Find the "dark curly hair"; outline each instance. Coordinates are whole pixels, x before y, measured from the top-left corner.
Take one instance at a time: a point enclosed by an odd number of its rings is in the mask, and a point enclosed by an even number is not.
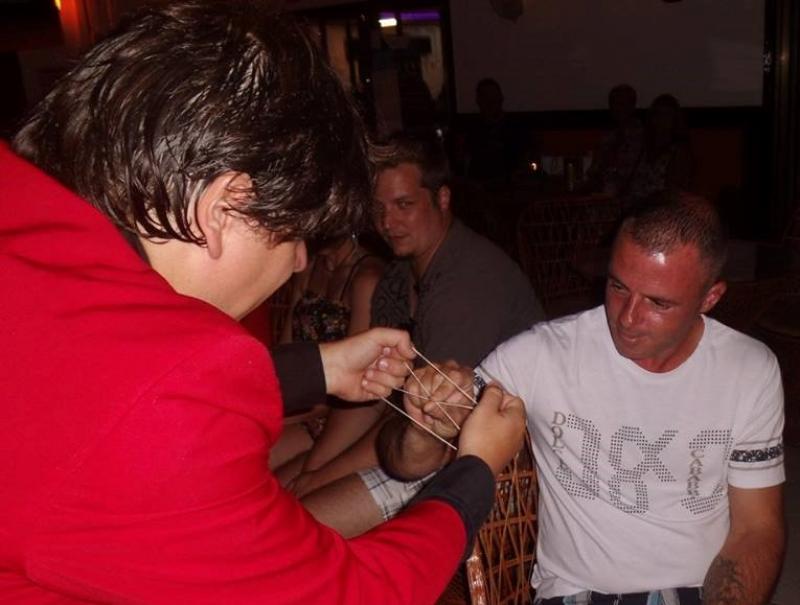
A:
[[[89,51],[38,106],[13,140],[15,150],[89,201],[125,232],[204,244],[204,238],[191,228],[191,204],[211,181],[229,171],[249,173],[253,184],[246,203],[230,210],[244,214],[252,224],[278,234],[283,239],[347,233],[362,222],[370,196],[370,176],[365,129],[353,105],[312,38],[299,23],[266,7],[266,1],[178,1],[142,9],[123,22],[115,33]]]

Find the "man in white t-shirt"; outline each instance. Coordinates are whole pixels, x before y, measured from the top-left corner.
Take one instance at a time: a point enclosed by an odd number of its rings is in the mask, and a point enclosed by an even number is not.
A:
[[[499,382],[525,401],[540,483],[538,560],[532,577],[538,603],[572,605],[588,603],[653,604],[766,604],[781,566],[784,539],[782,500],[783,466],[783,396],[777,359],[764,345],[705,316],[726,291],[719,277],[725,258],[725,242],[716,212],[704,201],[682,196],[639,211],[624,222],[612,247],[605,306],[536,326],[501,345],[478,367],[478,378]],[[406,433],[404,446],[384,456],[392,473],[405,473],[404,450],[415,451],[418,462],[421,442],[442,448],[413,428]],[[423,404],[428,415],[437,415],[436,405]]]

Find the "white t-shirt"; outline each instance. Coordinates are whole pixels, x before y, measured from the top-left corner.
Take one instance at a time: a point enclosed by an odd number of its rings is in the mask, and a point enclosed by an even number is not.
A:
[[[540,491],[537,563],[531,580],[540,597],[564,596],[590,589],[605,593],[636,592],[683,586],[701,586],[710,563],[719,551],[729,528],[727,486],[758,488],[779,484],[784,480],[782,436],[783,422],[783,395],[777,358],[761,343],[707,317],[701,341],[691,356],[676,369],[665,373],[648,372],[615,351],[602,306],[580,314],[540,324],[502,344],[477,369],[485,380],[495,380],[524,400],[539,474]]]

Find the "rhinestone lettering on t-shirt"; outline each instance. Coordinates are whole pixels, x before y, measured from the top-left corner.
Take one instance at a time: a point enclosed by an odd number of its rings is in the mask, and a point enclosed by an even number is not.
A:
[[[661,483],[673,483],[679,481],[660,456],[674,446],[675,438],[680,434],[676,428],[664,429],[657,439],[650,442],[640,427],[624,425],[614,431],[610,438],[608,453],[608,462],[612,472],[607,481],[609,502],[621,511],[631,514],[644,514],[650,510],[650,497],[646,478],[649,472]],[[603,438],[601,432],[592,421],[573,414],[555,411],[550,426],[550,447],[560,460],[554,474],[562,486],[570,495],[591,500],[599,497],[601,483],[598,468]],[[712,447],[725,448],[721,460],[727,460],[732,444],[731,430],[703,429],[690,440],[687,455],[687,474],[686,495],[681,501],[683,508],[696,515],[711,511],[725,495],[724,485],[716,484],[707,496],[708,488],[701,490],[707,450]],[[567,432],[581,432],[580,472],[570,467],[563,457]],[[638,451],[640,458],[632,465],[630,461],[630,451]],[[629,459],[626,465],[623,453],[629,451]]]
[[[725,452],[724,458],[727,459],[732,445],[732,436],[730,430],[703,430],[690,441],[689,448],[690,458],[687,485],[687,496],[681,499],[681,503],[685,508],[695,514],[705,513],[713,509],[725,495],[724,485],[717,483],[709,496],[701,497],[700,486],[702,480],[707,448],[714,446],[723,447]]]

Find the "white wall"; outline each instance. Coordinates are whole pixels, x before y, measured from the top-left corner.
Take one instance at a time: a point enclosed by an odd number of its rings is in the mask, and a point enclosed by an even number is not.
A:
[[[607,90],[617,83],[629,83],[639,91],[639,106],[645,106],[657,95],[666,91],[676,96],[685,107],[761,105],[764,0],[687,0],[671,4],[658,0],[526,0],[526,10],[516,23],[498,17],[492,10],[489,0],[451,0],[451,11],[458,112],[475,112],[474,86],[484,76],[495,77],[504,89],[506,110],[523,111],[600,109],[606,106]]]

